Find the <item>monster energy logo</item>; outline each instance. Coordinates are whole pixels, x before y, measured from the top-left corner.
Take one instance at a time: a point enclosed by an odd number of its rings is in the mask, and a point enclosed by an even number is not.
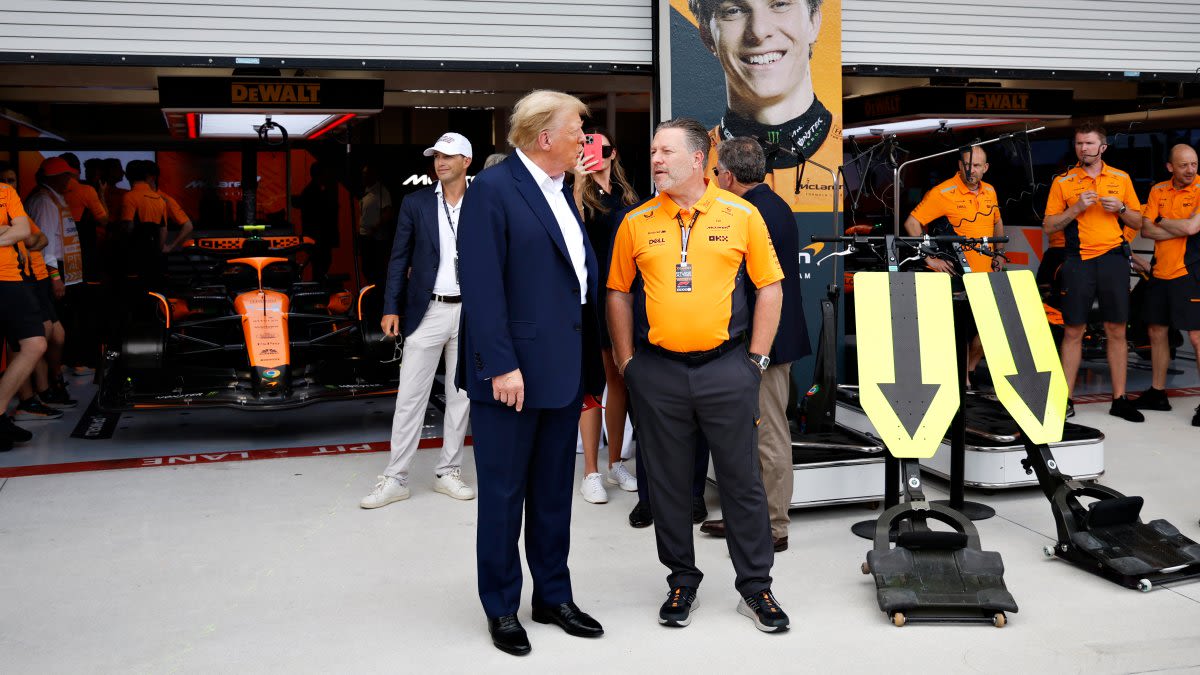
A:
[[[772,143],[778,143],[780,138],[780,132],[777,130],[771,130],[767,132],[767,142]]]

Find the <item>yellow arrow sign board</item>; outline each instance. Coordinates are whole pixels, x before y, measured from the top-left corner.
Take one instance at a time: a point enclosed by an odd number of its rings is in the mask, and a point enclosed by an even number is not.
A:
[[[958,377],[950,277],[944,274],[865,272],[854,275],[854,287],[860,400],[867,415],[891,454],[899,458],[929,458],[936,453],[959,406]]]
[[[963,278],[980,336],[996,396],[1029,439],[1036,444],[1054,443],[1062,439],[1067,393],[1066,381],[1033,273],[1027,269],[1002,273],[968,274]]]

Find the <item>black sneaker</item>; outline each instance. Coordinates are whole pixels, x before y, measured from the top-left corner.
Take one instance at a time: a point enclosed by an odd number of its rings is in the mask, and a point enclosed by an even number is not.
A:
[[[677,586],[671,590],[666,600],[660,608],[659,621],[661,625],[673,627],[685,627],[689,625],[691,620],[691,612],[698,607],[696,588],[685,586]]]
[[[46,405],[55,408],[67,409],[77,407],[78,401],[71,398],[65,386],[51,387],[51,388],[38,394],[38,398]]]
[[[1192,419],[1192,426],[1200,427],[1200,406],[1199,404],[1195,410],[1195,413]]]
[[[14,411],[13,418],[22,421],[54,420],[63,417],[63,412],[45,405],[34,396],[27,400],[20,401]]]
[[[694,524],[699,524],[703,522],[707,519],[709,513],[706,506],[703,496],[694,496],[693,498],[692,515]]]
[[[1110,408],[1110,415],[1119,417],[1127,421],[1137,423],[1144,422],[1144,416],[1126,396],[1114,399]]]
[[[780,632],[787,631],[789,627],[789,620],[786,614],[778,604],[770,590],[764,590],[754,595],[743,598],[736,609],[739,613],[752,619],[759,630],[765,632]]]
[[[1165,390],[1155,388],[1151,387],[1141,394],[1133,402],[1134,407],[1140,410],[1170,411],[1172,408]]]
[[[33,439],[33,434],[27,430],[15,424],[12,418],[6,414],[0,415],[0,438],[8,439],[9,442],[27,442]]]
[[[653,515],[648,503],[640,500],[629,515],[629,522],[632,527],[637,528],[644,528],[653,524]]]
[[[1068,398],[1066,406],[1065,418],[1070,418],[1075,416],[1075,408],[1072,399]]]

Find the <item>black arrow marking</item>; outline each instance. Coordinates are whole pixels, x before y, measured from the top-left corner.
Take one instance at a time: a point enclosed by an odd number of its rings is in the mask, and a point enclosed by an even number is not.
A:
[[[924,420],[942,385],[923,383],[922,375],[917,294],[914,273],[889,273],[894,381],[890,384],[879,384],[880,389],[896,414],[910,437],[914,436]]]
[[[1001,326],[1005,333],[1017,372],[1004,377],[1040,423],[1044,425],[1052,372],[1037,370],[1031,348],[1016,300],[1012,277],[1008,272],[988,275],[1001,320]]]

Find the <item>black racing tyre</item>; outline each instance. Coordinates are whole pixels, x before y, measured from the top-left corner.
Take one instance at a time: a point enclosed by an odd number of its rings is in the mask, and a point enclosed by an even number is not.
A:
[[[121,359],[123,366],[128,369],[157,371],[163,367],[165,344],[165,338],[163,326],[151,323],[135,323],[129,327],[122,342]]]

